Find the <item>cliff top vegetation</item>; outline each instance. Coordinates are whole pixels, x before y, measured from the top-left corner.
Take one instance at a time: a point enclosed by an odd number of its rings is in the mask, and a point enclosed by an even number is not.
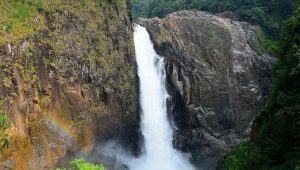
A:
[[[227,11],[231,11],[238,19],[261,25],[264,31],[272,38],[278,39],[280,37],[281,27],[281,22],[287,18],[292,15],[293,7],[293,0],[132,0],[133,6],[132,11],[135,17],[163,17],[175,11],[187,9],[191,9],[195,10],[206,11],[213,13],[219,13]]]

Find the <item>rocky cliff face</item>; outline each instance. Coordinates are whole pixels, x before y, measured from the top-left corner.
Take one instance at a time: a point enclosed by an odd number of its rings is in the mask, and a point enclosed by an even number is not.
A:
[[[68,157],[80,153],[89,153],[93,151],[95,141],[115,137],[119,137],[131,147],[136,149],[138,119],[137,108],[136,71],[134,55],[132,27],[127,8],[128,1],[122,0],[111,1],[107,0],[68,1],[9,1],[4,0],[0,5],[1,12],[0,49],[0,93],[1,113],[7,112],[11,120],[11,126],[9,130],[9,137],[10,147],[2,150],[0,156],[0,169],[50,169],[58,165],[66,165]]]
[[[231,147],[236,145],[249,136],[252,121],[257,111],[259,111],[265,102],[270,86],[270,66],[273,60],[269,55],[262,54],[257,34],[257,28],[247,24],[216,16],[205,12],[185,11],[181,11],[169,15],[162,19],[157,18],[149,19],[141,19],[140,24],[146,26],[151,35],[155,47],[159,54],[165,57],[166,64],[168,75],[168,87],[170,95],[169,104],[170,112],[178,129],[175,136],[174,145],[178,148],[184,151],[191,152],[194,158],[198,161],[210,159],[216,160],[226,154]]]

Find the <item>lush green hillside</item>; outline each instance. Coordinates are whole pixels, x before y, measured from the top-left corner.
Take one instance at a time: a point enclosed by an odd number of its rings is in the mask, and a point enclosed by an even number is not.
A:
[[[284,26],[283,37],[280,43],[279,60],[274,68],[273,85],[273,92],[265,107],[257,117],[252,130],[251,142],[247,142],[242,144],[233,150],[227,159],[221,164],[221,169],[231,170],[232,169],[300,169],[300,85],[300,7],[298,7],[292,17],[285,22]]]
[[[133,0],[133,14],[137,16],[150,17],[156,17],[154,16],[162,17],[170,13],[178,10],[187,9],[193,9],[212,12],[213,13],[218,13],[226,11],[232,11],[238,17],[242,20],[245,20],[254,23],[260,24],[268,34],[273,37],[278,38],[280,33],[280,23],[289,16],[291,15],[292,11],[292,6],[293,0]]]

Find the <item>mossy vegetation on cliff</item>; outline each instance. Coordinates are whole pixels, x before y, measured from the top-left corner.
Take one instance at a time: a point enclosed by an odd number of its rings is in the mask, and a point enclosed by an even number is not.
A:
[[[34,34],[35,30],[39,29],[44,26],[43,20],[39,14],[38,13],[39,6],[38,5],[37,1],[33,0],[29,3],[25,3],[25,1],[21,0],[10,1],[8,0],[4,0],[0,2],[0,13],[1,17],[0,22],[1,29],[0,30],[0,44],[2,44],[10,42],[17,42],[22,40],[28,37],[29,36]]]
[[[104,19],[99,17],[105,17],[98,12],[104,6],[108,3],[109,8],[113,8],[117,5],[119,9],[127,11],[126,1],[118,0],[100,1],[102,0],[87,0],[83,1],[77,0],[73,1],[53,0],[16,0],[12,1],[8,0],[2,0],[0,3],[0,13],[1,17],[0,22],[0,44],[11,43],[17,43],[47,28],[45,14],[53,12],[69,12],[79,17],[84,13],[93,13],[95,18],[85,18],[87,19],[91,19],[90,27],[97,26],[92,24],[94,19],[99,19],[98,22]],[[117,20],[111,19],[110,22],[112,22],[109,26],[112,30],[116,23],[112,24]],[[111,14],[115,14],[112,11]]]
[[[135,61],[134,57],[133,38],[130,15],[128,11],[128,1],[122,0],[1,0],[0,6],[0,97],[11,120],[12,125],[10,131],[10,146],[0,154],[0,169],[3,164],[12,169],[44,169],[41,167],[49,167],[54,168],[60,160],[66,163],[69,153],[73,154],[81,151],[91,152],[96,138],[109,138],[124,135],[133,146],[136,126],[138,124],[136,111],[137,105]],[[49,149],[49,145],[54,147]]]

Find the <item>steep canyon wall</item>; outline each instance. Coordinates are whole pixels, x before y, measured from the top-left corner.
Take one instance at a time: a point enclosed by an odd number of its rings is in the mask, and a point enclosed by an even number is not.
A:
[[[95,145],[93,141],[118,137],[128,146],[137,151],[138,131],[137,95],[136,64],[134,55],[133,34],[132,24],[128,9],[129,1],[121,0],[112,1],[106,0],[92,0],[82,1],[78,0],[34,1],[5,1],[0,4],[2,18],[0,36],[0,93],[1,113],[7,112],[11,120],[11,126],[9,130],[9,148],[2,149],[0,157],[0,169],[50,169],[58,165],[66,165],[69,157],[81,153],[91,153]]]

